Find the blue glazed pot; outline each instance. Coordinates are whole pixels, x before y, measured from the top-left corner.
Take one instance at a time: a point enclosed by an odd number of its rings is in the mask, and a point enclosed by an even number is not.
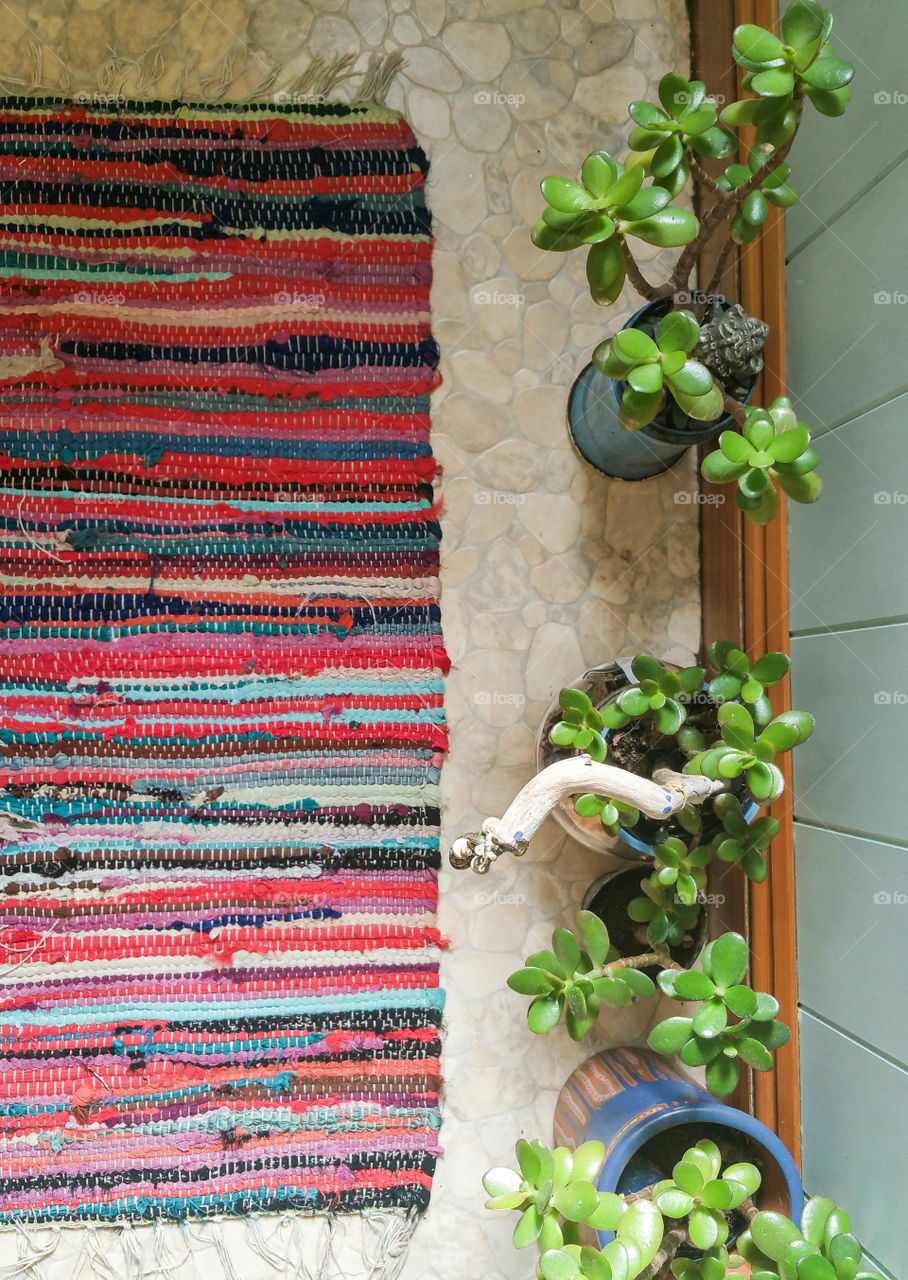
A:
[[[593,1055],[573,1072],[560,1092],[555,1111],[554,1142],[572,1149],[593,1138],[603,1142],[607,1151],[597,1189],[627,1193],[651,1182],[654,1165],[638,1154],[644,1145],[659,1133],[679,1126],[690,1127],[690,1144],[699,1137],[698,1126],[715,1125],[746,1136],[760,1148],[764,1167],[759,1201],[762,1208],[776,1208],[799,1223],[804,1203],[804,1193],[798,1169],[786,1147],[770,1129],[754,1117],[720,1101],[692,1081],[671,1060],[648,1049],[623,1047]],[[599,1232],[600,1245],[611,1240],[611,1233]]]
[[[701,423],[689,418],[690,427],[681,430],[659,416],[637,432],[624,430],[618,419],[618,407],[627,384],[609,379],[589,363],[573,384],[568,406],[568,426],[572,441],[585,460],[608,476],[633,481],[645,479],[670,469],[692,445],[711,441],[734,422],[730,415],[710,423]],[[623,328],[632,328],[655,309],[669,305],[664,302],[650,302],[634,313]],[[751,400],[755,380],[745,401]]]

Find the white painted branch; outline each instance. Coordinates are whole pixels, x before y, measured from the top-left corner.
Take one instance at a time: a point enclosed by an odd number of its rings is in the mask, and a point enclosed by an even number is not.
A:
[[[699,804],[728,787],[724,780],[715,781],[700,775],[684,775],[667,769],[657,770],[652,780],[610,765],[593,761],[590,756],[583,754],[558,761],[542,770],[524,786],[511,803],[501,819],[487,818],[480,832],[468,834],[454,841],[449,855],[452,866],[459,869],[471,868],[482,875],[492,862],[504,852],[521,855],[544,820],[558,803],[572,795],[595,793],[629,804],[651,818],[666,818],[689,803]]]

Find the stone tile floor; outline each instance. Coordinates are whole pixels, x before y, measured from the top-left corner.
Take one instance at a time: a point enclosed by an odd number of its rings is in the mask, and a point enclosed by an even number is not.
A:
[[[529,241],[528,227],[540,213],[539,179],[553,171],[573,177],[589,150],[622,151],[628,100],[653,95],[660,75],[685,63],[687,34],[682,0],[373,0],[1,0],[6,39],[0,43],[0,91],[16,93],[38,85],[149,96],[245,97],[274,72],[273,93],[292,82],[314,55],[356,53],[359,70],[370,51],[403,49],[407,61],[388,94],[388,104],[405,113],[432,161],[429,195],[437,238],[433,310],[445,381],[435,397],[435,447],[444,467],[443,612],[453,668],[447,693],[453,745],[444,773],[446,841],[502,810],[533,770],[535,731],[554,692],[591,665],[640,649],[686,663],[699,645],[699,557],[693,462],[640,486],[610,481],[589,470],[570,448],[564,424],[568,389],[599,339],[614,330],[638,304],[629,289],[607,313],[587,296],[582,254],[542,254]],[[526,1030],[523,999],[505,989],[505,977],[577,909],[586,887],[609,865],[603,856],[580,848],[549,823],[522,864],[500,862],[485,879],[444,870],[441,880],[441,925],[451,944],[443,958],[443,981],[448,990],[444,1146],[430,1209],[417,1231],[401,1275],[406,1280],[524,1280],[534,1263],[510,1246],[511,1223],[483,1211],[479,1176],[492,1164],[508,1160],[518,1135],[549,1137],[556,1092],[576,1064],[599,1047],[641,1037],[654,1013],[628,1010],[579,1047],[559,1031],[540,1041]],[[229,1242],[244,1280],[275,1274],[235,1239]],[[176,1278],[220,1275],[209,1248],[173,1272]],[[354,1251],[336,1246],[339,1275],[366,1275]],[[643,245],[644,270],[663,275],[663,256]],[[73,1250],[54,1256],[53,1276],[72,1273]],[[2,1239],[0,1266],[16,1256],[12,1241]],[[318,1260],[318,1241],[308,1239],[309,1259]]]

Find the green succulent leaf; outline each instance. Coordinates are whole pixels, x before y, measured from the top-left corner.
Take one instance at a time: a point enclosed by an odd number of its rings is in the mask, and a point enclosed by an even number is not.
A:
[[[696,237],[699,227],[696,216],[689,210],[668,206],[645,218],[621,225],[628,233],[649,243],[661,247],[675,247],[687,244]]]
[[[801,1225],[801,1231],[806,1239],[814,1245],[819,1246],[823,1243],[826,1224],[830,1215],[835,1210],[835,1205],[830,1199],[819,1196],[814,1196],[807,1200],[802,1214]]]
[[[628,384],[641,394],[650,395],[661,393],[663,385],[663,370],[660,362],[643,363],[630,370],[627,377]]]
[[[750,1234],[758,1249],[768,1258],[775,1262],[780,1262],[791,1244],[800,1238],[800,1233],[791,1221],[778,1212],[768,1210],[759,1212],[752,1220],[750,1226]]]
[[[781,17],[781,33],[785,43],[796,49],[815,42],[824,43],[828,39],[832,25],[832,17],[821,5],[812,0],[796,0]]]
[[[772,1069],[772,1056],[765,1046],[756,1039],[745,1037],[737,1040],[737,1047],[740,1058],[749,1066],[756,1070],[763,1071],[768,1071]]]
[[[542,1231],[543,1219],[535,1205],[530,1205],[522,1214],[513,1232],[513,1243],[516,1248],[524,1248],[535,1242]]]
[[[672,197],[670,192],[660,185],[652,185],[641,189],[635,196],[622,205],[613,207],[612,212],[623,223],[631,223],[644,220],[653,216],[668,205]]]
[[[787,98],[793,91],[795,82],[794,71],[789,67],[772,66],[758,72],[752,77],[749,86],[754,92],[763,96]]]
[[[561,252],[567,252],[577,248],[584,244],[582,230],[573,228],[564,230],[549,225],[544,219],[540,219],[533,227],[531,233],[531,240],[536,247],[546,251]]]
[[[822,114],[829,117],[838,117],[844,113],[851,98],[851,89],[846,86],[832,91],[828,91],[808,87],[807,96],[815,108]]]
[[[690,1018],[674,1017],[665,1020],[652,1029],[648,1038],[648,1043],[655,1051],[668,1055],[678,1054],[690,1038],[692,1021]]]
[[[709,369],[698,361],[687,359],[677,372],[671,375],[669,379],[672,391],[680,391],[682,394],[695,397],[704,396],[714,387],[713,378]]]
[[[716,997],[705,1002],[694,1016],[692,1023],[692,1029],[695,1035],[704,1039],[711,1039],[721,1034],[727,1026],[727,1010],[722,998]]]
[[[688,1224],[688,1231],[692,1245],[701,1249],[710,1249],[720,1240],[720,1227],[716,1215],[705,1207],[696,1207],[691,1215]]]
[[[548,994],[552,989],[552,979],[538,969],[532,968],[523,968],[510,975],[507,980],[507,985],[517,993],[525,995],[537,995]]]
[[[580,911],[577,916],[577,928],[585,950],[593,966],[599,968],[604,964],[610,950],[610,940],[606,927],[599,917],[589,911]]]
[[[740,1069],[736,1058],[731,1058],[721,1054],[707,1064],[705,1073],[707,1087],[714,1096],[721,1097],[727,1096],[736,1087],[740,1074]]]
[[[831,91],[840,90],[852,80],[854,73],[854,67],[846,61],[832,56],[825,56],[817,59],[802,72],[803,81],[812,88],[825,91]]]
[[[542,180],[541,187],[543,196],[548,203],[559,212],[570,213],[586,212],[593,207],[594,199],[588,191],[576,181],[558,176],[548,176]]]
[[[687,970],[677,974],[673,984],[675,998],[683,1000],[710,1000],[715,996],[716,988],[714,982],[704,973],[697,970]]]
[[[618,174],[618,167],[616,163],[608,153],[603,151],[591,153],[584,161],[581,172],[581,179],[584,187],[597,199],[604,197],[610,190],[616,181]]]
[[[691,312],[684,310],[675,310],[670,312],[660,321],[656,335],[659,348],[664,352],[675,351],[686,353],[691,351],[696,346],[700,336],[699,325]]]
[[[587,256],[586,269],[587,280],[593,300],[598,304],[613,303],[618,297],[624,285],[626,273],[626,260],[618,240],[613,237],[604,239],[592,245]]]
[[[568,929],[558,928],[553,933],[553,948],[564,970],[569,974],[580,967],[580,950],[576,938]]]
[[[723,411],[723,399],[718,387],[714,385],[709,391],[702,395],[690,396],[679,389],[673,388],[674,397],[682,410],[690,417],[698,421],[713,422],[721,418]]]
[[[785,60],[783,44],[775,35],[763,28],[752,24],[742,24],[735,29],[733,37],[733,49],[736,59],[750,69],[751,64],[762,66],[784,65]]]
[[[581,1222],[595,1209],[598,1203],[598,1195],[591,1183],[587,1181],[574,1181],[554,1195],[552,1199],[555,1206],[562,1215],[570,1221]]]
[[[667,1217],[674,1218],[686,1217],[692,1210],[694,1206],[694,1201],[693,1197],[669,1183],[665,1191],[654,1194],[653,1201],[661,1213]]]
[[[553,1029],[560,1020],[564,1007],[565,1002],[563,996],[537,996],[530,1004],[527,1014],[528,1023],[530,1030],[537,1034],[544,1034]]]
[[[745,468],[746,464],[733,462],[720,450],[715,450],[704,458],[701,465],[701,473],[706,480],[714,484],[723,484],[737,479],[742,473]]]
[[[704,949],[702,964],[704,969],[708,973],[718,987],[725,989],[738,985],[746,973],[748,954],[747,943],[739,933],[729,932],[718,937]]]

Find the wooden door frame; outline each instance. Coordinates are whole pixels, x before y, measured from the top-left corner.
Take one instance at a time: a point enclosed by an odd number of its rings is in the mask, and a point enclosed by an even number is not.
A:
[[[780,1017],[792,1028],[791,1042],[776,1054],[776,1065],[772,1073],[749,1073],[730,1101],[755,1115],[777,1133],[800,1165],[800,1091],[798,1058],[796,949],[790,756],[780,758],[787,789],[771,810],[782,826],[769,851],[770,873],[763,885],[750,885],[736,868],[723,867],[715,874],[711,888],[724,902],[714,911],[716,932],[733,927],[750,939],[752,986],[772,993],[780,1003]],[[704,642],[725,637],[739,641],[749,653],[789,649],[789,606],[787,516],[784,499],[772,524],[762,528],[745,521],[725,490],[703,483],[703,493],[717,501],[701,503],[702,609]],[[728,270],[721,289],[770,324],[764,371],[754,399],[763,405],[784,392],[786,384],[784,223],[781,209],[772,211],[757,242],[741,250]],[[693,71],[711,92],[730,102],[740,92],[740,76],[730,54],[732,32],[736,24],[749,22],[774,29],[778,13],[777,0],[690,0]],[[772,691],[775,711],[790,707],[788,679]]]

